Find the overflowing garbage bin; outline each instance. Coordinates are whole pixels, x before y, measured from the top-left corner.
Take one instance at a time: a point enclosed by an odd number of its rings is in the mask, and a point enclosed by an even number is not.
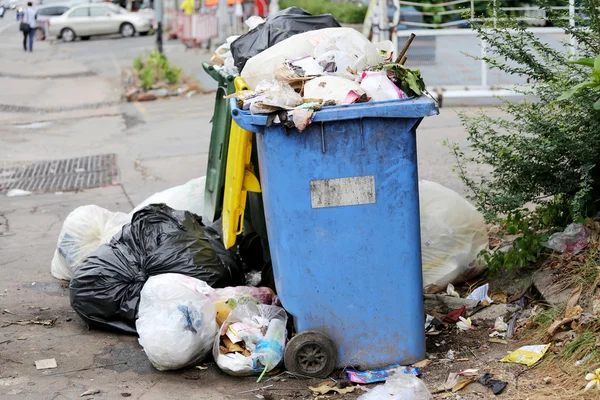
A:
[[[276,287],[284,308],[294,317],[295,328],[298,333],[286,347],[285,364],[288,370],[313,376],[332,365],[374,368],[395,364],[408,365],[425,357],[425,346],[419,215],[416,130],[423,117],[438,113],[434,100],[417,98],[327,107],[316,113],[312,122],[302,134],[297,131],[286,132],[281,124],[267,124],[267,116],[240,110],[234,98],[230,103],[234,120],[242,128],[256,133],[262,190]]]

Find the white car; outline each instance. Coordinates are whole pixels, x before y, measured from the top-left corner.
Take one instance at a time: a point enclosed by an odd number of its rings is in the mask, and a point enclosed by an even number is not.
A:
[[[51,18],[49,22],[49,33],[56,36],[66,42],[70,42],[79,37],[84,40],[92,36],[114,34],[120,33],[124,37],[131,37],[138,33],[142,36],[147,35],[152,27],[152,16],[129,12],[123,8],[109,3],[99,3],[75,6],[60,16]]]

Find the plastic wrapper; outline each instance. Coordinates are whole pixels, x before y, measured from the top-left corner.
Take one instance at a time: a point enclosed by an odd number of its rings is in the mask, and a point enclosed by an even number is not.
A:
[[[51,272],[54,277],[68,281],[72,278],[74,271],[85,258],[102,245],[109,242],[115,234],[119,233],[123,226],[131,220],[126,213],[108,211],[95,205],[88,205],[76,208],[68,215],[63,224],[58,240],[57,247],[51,265]]]
[[[363,371],[359,371],[352,368],[346,368],[346,378],[352,382],[362,384],[367,384],[381,382],[385,382],[390,375],[396,372],[400,372],[417,376],[421,375],[421,372],[419,368],[411,367],[406,367],[395,364],[386,367]]]
[[[317,46],[324,41],[338,45],[344,48],[352,48],[353,53],[342,56],[343,51],[339,51],[339,59],[351,60],[357,77],[366,67],[380,64],[384,59],[375,46],[362,34],[351,28],[327,28],[303,33],[291,37],[260,53],[249,60],[241,74],[250,88],[255,88],[257,84],[264,80],[270,80],[274,78],[274,72],[276,68],[287,60],[292,60],[307,56],[314,56]],[[342,64],[339,68],[335,64],[335,71],[331,74],[349,78],[351,74]],[[327,72],[335,63],[328,66],[323,66]],[[322,57],[321,61],[326,62]]]
[[[150,277],[141,291],[138,315],[136,326],[139,337],[139,342],[154,367],[160,370],[167,370],[178,369],[191,365],[202,360],[209,354],[215,339],[218,329],[215,319],[215,309],[208,296],[215,290],[204,282],[194,278],[179,274],[168,273]]]
[[[448,283],[455,283],[473,277],[482,271],[483,267],[475,262],[480,252],[488,247],[488,238],[486,225],[482,214],[477,211],[475,207],[457,193],[437,183],[423,180],[419,182],[422,262],[423,274],[423,283],[425,288],[430,285],[443,289],[447,287]]]
[[[113,238],[110,243],[103,245],[86,258],[77,269],[70,284],[70,298],[73,309],[92,327],[116,330],[134,334],[140,293],[144,284],[149,277],[165,273],[178,273],[199,279],[214,287],[236,286],[243,283],[244,277],[242,270],[228,254],[215,232],[202,224],[199,217],[187,211],[174,210],[164,204],[148,206],[134,214],[131,223],[125,225],[120,233]]]
[[[549,248],[562,253],[569,252],[578,252],[584,249],[589,243],[591,230],[583,224],[573,223],[568,225],[563,232],[558,232],[553,234],[545,245]]]
[[[545,345],[534,345],[524,346],[514,351],[499,361],[504,362],[509,362],[514,363],[523,364],[530,367],[537,363],[543,357],[550,346],[550,344]]]
[[[278,366],[283,361],[284,348],[287,335],[286,331],[287,315],[283,308],[275,306],[259,304],[240,304],[233,310],[221,328],[213,346],[213,356],[220,369],[229,375],[238,376],[258,375],[264,371],[269,372]]]
[[[236,287],[228,287],[216,290],[210,294],[210,298],[214,305],[217,312],[216,319],[220,327],[227,319],[232,310],[239,305],[244,304],[256,304],[279,305],[278,299],[276,295],[270,288],[264,287],[259,287],[240,286]]]
[[[359,97],[364,93],[359,84],[351,80],[334,76],[323,76],[321,77],[315,78],[305,83],[304,92],[304,97],[312,99],[321,99],[324,101],[332,100],[336,102],[336,104],[342,104],[350,91],[356,92]]]
[[[189,181],[182,185],[176,186],[154,194],[145,200],[130,213],[130,217],[136,212],[151,204],[164,204],[176,210],[188,211],[202,217],[204,206],[204,197],[206,177],[204,176]]]
[[[289,7],[267,18],[265,22],[256,26],[236,40],[231,45],[231,50],[235,61],[235,65],[239,71],[243,71],[248,60],[267,49],[288,38],[301,33],[318,29],[333,27],[340,27],[339,23],[329,14],[325,15],[314,16],[302,9],[297,7]]]
[[[401,90],[388,78],[387,73],[383,71],[377,72],[370,71],[363,73],[360,87],[366,92],[367,96],[371,98],[371,101],[381,101],[408,98],[408,96]]]
[[[433,398],[427,387],[423,381],[413,375],[398,371],[389,377],[385,384],[377,386],[370,390],[366,393],[358,397],[358,400],[429,400]]]

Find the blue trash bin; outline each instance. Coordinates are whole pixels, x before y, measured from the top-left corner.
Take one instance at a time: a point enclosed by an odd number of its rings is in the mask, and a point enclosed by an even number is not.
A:
[[[434,101],[426,98],[420,98],[328,107],[316,113],[313,121],[302,134],[295,130],[286,133],[280,124],[268,126],[266,115],[253,115],[238,108],[235,99],[231,99],[232,117],[243,128],[256,134],[265,213],[276,287],[284,307],[294,318],[296,332],[319,331],[330,337],[338,348],[337,367],[356,366],[367,369],[396,364],[407,365],[425,358],[424,310],[423,306],[416,138],[416,130],[423,117],[439,113]]]

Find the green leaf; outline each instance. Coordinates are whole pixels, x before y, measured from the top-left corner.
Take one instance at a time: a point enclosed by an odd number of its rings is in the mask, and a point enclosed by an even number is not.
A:
[[[595,68],[595,60],[592,58],[581,58],[581,59],[569,61],[568,63],[570,64],[574,64]]]
[[[413,90],[417,96],[420,96],[422,93],[421,89],[416,76],[413,73],[409,72],[406,77],[405,79],[409,86],[411,90]]]
[[[600,110],[600,99],[598,100],[593,104],[593,108],[596,110]]]
[[[600,72],[600,54],[599,57],[598,55],[594,61],[594,70],[598,72]]]
[[[558,97],[557,101],[560,101],[568,99],[571,97],[580,90],[584,88],[589,87],[598,86],[599,84],[598,82],[590,81],[585,81],[573,87],[565,92],[559,97]]]

